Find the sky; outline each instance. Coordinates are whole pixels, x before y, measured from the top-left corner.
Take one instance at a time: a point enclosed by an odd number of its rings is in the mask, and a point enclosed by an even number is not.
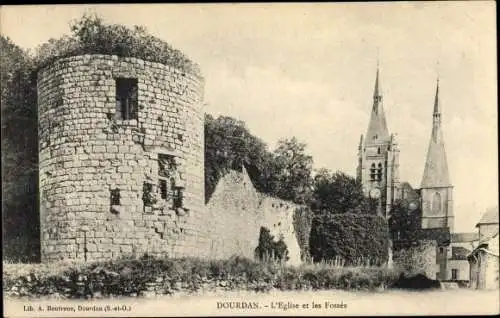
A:
[[[439,2],[272,4],[195,4],[4,6],[0,8],[0,31],[24,49],[33,49],[50,39],[70,33],[69,22],[82,16],[85,12],[98,14],[108,23],[145,26],[150,33],[168,42],[185,53],[199,65],[205,78],[205,111],[214,115],[227,115],[245,121],[251,132],[265,141],[272,150],[278,139],[294,136],[307,144],[307,149],[314,159],[314,167],[342,171],[354,176],[357,162],[357,148],[361,134],[366,134],[372,102],[376,68],[379,61],[385,112],[390,132],[397,134],[400,150],[400,180],[409,182],[415,189],[420,186],[430,136],[436,79],[440,77],[440,99],[442,110],[442,123],[451,179],[454,186],[455,231],[475,231],[474,226],[487,208],[498,205],[498,170],[496,36],[495,2]]]

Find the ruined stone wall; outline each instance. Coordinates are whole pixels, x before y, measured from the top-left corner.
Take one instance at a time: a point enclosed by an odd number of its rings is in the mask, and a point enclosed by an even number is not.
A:
[[[227,258],[233,255],[239,255],[254,259],[254,251],[258,244],[259,235],[261,226],[268,228],[273,236],[278,240],[282,235],[289,252],[289,264],[300,264],[300,249],[293,221],[293,214],[299,206],[293,203],[268,196],[258,192],[254,187],[245,169],[241,172],[229,171],[219,182],[207,205],[207,209],[211,216],[210,221],[207,225],[211,231],[210,258]]]
[[[203,96],[203,79],[168,66],[139,59],[100,55],[85,55],[60,59],[38,72],[40,213],[42,261],[49,261],[63,259],[105,259],[131,253],[141,254],[196,255],[206,250],[208,244],[204,222],[204,141],[202,100]],[[176,159],[177,179],[184,188],[183,209],[174,209],[169,202],[158,202],[154,207],[145,207],[143,199],[144,183],[157,184],[159,154],[166,154]],[[137,78],[138,119],[125,120],[117,119],[116,78]],[[111,205],[111,193],[119,190],[119,205]]]
[[[437,268],[436,261],[437,246],[435,241],[420,241],[418,245],[400,249],[393,251],[393,266],[403,270],[407,273],[414,274],[420,273],[424,274],[431,279],[436,279]]]

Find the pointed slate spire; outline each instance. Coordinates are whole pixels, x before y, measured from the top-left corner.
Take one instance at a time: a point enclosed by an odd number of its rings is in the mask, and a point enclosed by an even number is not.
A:
[[[436,91],[435,95],[434,110],[434,114],[439,113],[440,113],[439,96],[439,76],[437,79]]]
[[[389,137],[389,132],[387,126],[385,115],[383,107],[383,101],[380,80],[378,62],[377,67],[375,83],[373,99],[373,105],[370,119],[367,134],[366,132],[365,144],[369,144],[373,143],[377,144],[386,141]]]
[[[447,160],[441,125],[441,112],[439,100],[439,78],[437,79],[436,92],[433,113],[433,123],[432,130],[423,177],[422,179],[421,188],[443,187],[447,187],[451,186],[449,175]]]

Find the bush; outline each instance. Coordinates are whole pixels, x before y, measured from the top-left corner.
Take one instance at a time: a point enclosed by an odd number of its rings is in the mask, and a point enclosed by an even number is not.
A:
[[[270,260],[275,261],[286,261],[289,259],[287,247],[282,237],[277,241],[275,241],[269,230],[265,227],[260,227],[259,243],[255,250],[255,255],[258,260],[262,261],[266,261]]]
[[[273,262],[259,263],[243,257],[234,256],[226,260],[204,260],[196,258],[165,259],[148,257],[139,259],[125,258],[119,260],[99,262],[89,264],[71,263],[37,264],[4,264],[4,295],[12,297],[34,297],[47,296],[65,298],[78,298],[141,295],[151,282],[156,288],[156,293],[169,294],[180,292],[208,291],[220,288],[231,290],[267,291],[274,288],[282,290],[341,289],[373,290],[381,285],[389,286],[399,277],[397,272],[384,268],[345,268],[335,267],[325,264],[308,264],[297,267],[289,267]]]
[[[311,231],[312,219],[313,214],[310,208],[303,207],[299,207],[294,210],[293,219],[293,224],[295,231],[297,240],[300,248],[301,258],[302,261],[310,261],[309,243],[310,235]]]
[[[36,60],[38,67],[42,67],[53,62],[57,59],[64,57],[88,54],[96,54],[117,55],[123,57],[130,57],[139,58],[147,61],[160,63],[174,67],[186,72],[198,75],[200,74],[199,67],[180,51],[174,48],[166,42],[149,34],[144,27],[135,26],[132,30],[122,25],[105,24],[101,18],[96,16],[85,15],[79,20],[74,22],[71,26],[72,36],[64,36],[59,39],[52,39],[38,48]]]
[[[311,255],[316,262],[327,261],[331,261],[339,258],[345,261],[345,265],[355,266],[358,265],[383,265],[388,259],[388,252],[389,236],[388,225],[384,218],[374,215],[363,215],[347,213],[348,214],[323,214],[316,217],[313,221],[310,242],[310,249]]]

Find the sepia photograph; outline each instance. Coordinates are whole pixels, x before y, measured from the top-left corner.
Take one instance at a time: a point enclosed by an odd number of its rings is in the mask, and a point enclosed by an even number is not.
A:
[[[496,2],[492,1],[412,1],[394,2],[17,5],[0,5],[1,59],[2,270],[4,317],[110,317],[467,315],[500,314]]]

